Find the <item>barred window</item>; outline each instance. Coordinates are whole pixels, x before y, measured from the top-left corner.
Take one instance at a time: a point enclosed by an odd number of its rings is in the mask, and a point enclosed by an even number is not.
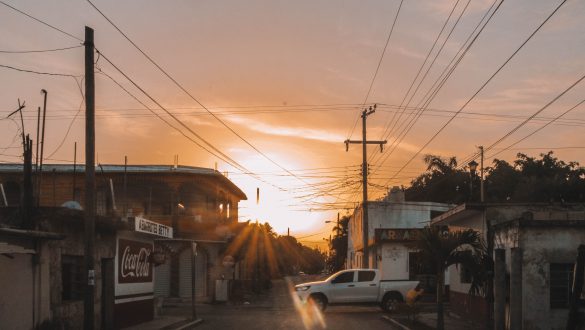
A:
[[[83,299],[84,287],[83,275],[84,271],[83,261],[83,257],[79,256],[62,255],[62,268],[61,266],[62,274],[62,300],[67,301],[79,300]]]
[[[573,264],[567,263],[550,263],[550,308],[567,308],[568,306],[572,283],[573,273]]]

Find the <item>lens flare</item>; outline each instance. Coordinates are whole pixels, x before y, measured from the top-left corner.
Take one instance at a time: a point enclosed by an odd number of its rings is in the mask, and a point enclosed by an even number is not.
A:
[[[319,328],[326,329],[327,327],[322,311],[319,308],[312,300],[308,300],[305,302],[302,301],[296,293],[292,281],[287,276],[286,280],[288,288],[289,293],[291,297],[294,307],[301,319],[305,329],[307,330]]]

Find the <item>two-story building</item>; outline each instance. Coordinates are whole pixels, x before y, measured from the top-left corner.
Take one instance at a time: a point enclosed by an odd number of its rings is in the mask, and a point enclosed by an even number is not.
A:
[[[216,279],[233,279],[237,273],[232,259],[224,255],[227,246],[238,230],[238,202],[246,197],[242,191],[222,174],[211,169],[183,166],[149,165],[98,165],[96,169],[96,202],[98,219],[96,223],[96,326],[107,325],[118,328],[152,319],[156,297],[186,299],[191,299],[192,265],[196,270],[196,298],[208,301],[214,299]],[[33,225],[26,228],[18,220],[23,209],[24,178],[22,164],[1,164],[0,169],[0,235],[0,254],[8,258],[2,258],[0,284],[4,287],[22,269],[27,275],[19,278],[18,284],[28,277],[33,285],[31,296],[24,304],[28,305],[31,299],[38,306],[25,313],[21,309],[15,314],[10,313],[17,306],[7,294],[0,298],[0,320],[8,315],[19,325],[19,315],[34,327],[47,320],[64,319],[74,327],[80,326],[83,309],[81,286],[83,246],[84,166],[44,165],[42,176],[35,172],[33,178],[34,204]],[[14,298],[20,299],[19,290],[15,285]],[[196,256],[192,258],[194,245]]]

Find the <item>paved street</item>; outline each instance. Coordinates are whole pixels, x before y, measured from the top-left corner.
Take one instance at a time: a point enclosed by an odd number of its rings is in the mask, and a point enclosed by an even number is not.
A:
[[[195,328],[199,330],[224,329],[304,329],[302,318],[293,305],[292,300],[287,290],[285,280],[274,281],[274,286],[268,294],[263,295],[248,305],[199,305],[199,317],[203,318],[204,322]],[[329,306],[323,315],[323,326],[318,322],[308,325],[306,329],[357,329],[365,327],[369,329],[393,329],[390,323],[382,318],[383,313],[377,306]],[[165,315],[189,315],[189,306],[180,306],[182,307],[166,308]]]

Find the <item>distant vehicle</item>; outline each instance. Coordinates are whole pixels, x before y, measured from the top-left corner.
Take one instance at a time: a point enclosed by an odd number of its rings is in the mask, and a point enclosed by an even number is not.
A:
[[[408,292],[417,288],[420,282],[416,281],[412,281],[380,280],[380,272],[376,269],[351,269],[338,272],[323,281],[303,283],[295,286],[296,293],[303,302],[312,301],[323,311],[330,304],[379,304],[382,309],[386,311],[394,311],[397,303],[404,302]]]
[[[302,271],[301,271],[297,274],[300,276],[302,276],[307,275]]]

